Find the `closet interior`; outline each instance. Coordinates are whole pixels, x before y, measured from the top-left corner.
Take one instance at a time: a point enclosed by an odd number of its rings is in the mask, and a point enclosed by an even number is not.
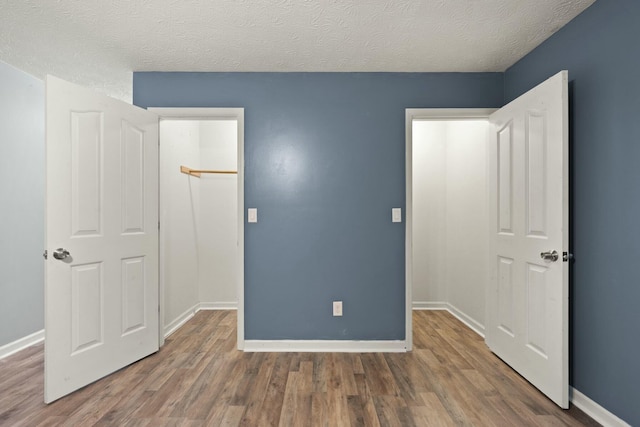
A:
[[[413,251],[413,285],[412,292],[413,306],[417,308],[448,308],[479,330],[483,330],[485,303],[485,286],[487,278],[487,240],[489,236],[487,177],[487,154],[489,130],[488,120],[414,120],[412,124],[412,182],[413,214],[412,229]]]
[[[160,238],[161,304],[164,308],[163,321],[165,335],[173,330],[199,309],[228,308],[237,308],[237,252],[238,248],[237,225],[237,199],[238,195],[237,166],[237,120],[161,120],[160,125]]]

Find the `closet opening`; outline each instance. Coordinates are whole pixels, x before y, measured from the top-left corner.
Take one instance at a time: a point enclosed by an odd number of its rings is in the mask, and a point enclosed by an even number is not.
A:
[[[160,343],[200,310],[223,309],[238,309],[238,349],[243,347],[242,309],[244,256],[243,233],[243,109],[228,109],[226,115],[214,110],[206,117],[180,117],[180,109],[152,109],[161,116],[159,131],[159,171],[160,193],[159,197],[160,259]]]
[[[489,235],[487,158],[490,127],[488,117],[493,110],[407,110],[407,276],[410,280],[407,284],[407,330],[411,331],[410,318],[411,310],[422,309],[448,310],[478,333],[483,334],[485,313],[485,294],[488,271],[487,244]]]

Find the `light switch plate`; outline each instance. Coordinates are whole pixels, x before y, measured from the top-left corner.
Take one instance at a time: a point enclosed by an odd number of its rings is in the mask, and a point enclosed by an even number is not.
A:
[[[343,308],[342,301],[333,301],[333,316],[342,316],[343,314]]]
[[[251,223],[257,223],[258,219],[257,218],[257,208],[248,208],[248,222]]]
[[[397,223],[403,222],[402,221],[402,212],[401,208],[392,208],[392,222]]]

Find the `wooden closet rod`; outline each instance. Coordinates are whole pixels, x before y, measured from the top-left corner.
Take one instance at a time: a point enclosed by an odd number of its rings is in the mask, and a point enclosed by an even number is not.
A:
[[[193,176],[200,177],[202,173],[213,174],[237,174],[237,171],[221,170],[204,170],[192,169],[188,167],[184,166],[180,166],[180,172]]]

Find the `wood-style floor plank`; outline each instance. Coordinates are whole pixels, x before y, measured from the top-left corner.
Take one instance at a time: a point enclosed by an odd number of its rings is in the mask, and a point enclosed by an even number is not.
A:
[[[49,405],[43,403],[43,344],[37,345],[0,361],[0,426],[114,426],[149,427],[164,426],[187,427],[214,426],[445,426],[598,426],[596,422],[575,407],[565,411],[560,409],[489,351],[481,338],[450,314],[443,311],[419,311],[414,313],[414,351],[407,353],[244,353],[236,350],[236,314],[232,311],[201,311],[168,339],[165,346],[157,353]]]

